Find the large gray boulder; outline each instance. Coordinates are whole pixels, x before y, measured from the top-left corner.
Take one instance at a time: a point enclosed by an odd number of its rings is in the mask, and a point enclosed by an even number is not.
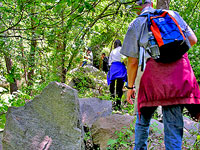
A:
[[[194,121],[186,117],[183,117],[184,121],[184,128],[189,132],[192,134],[192,133],[196,133],[194,134],[198,133],[200,126],[200,124],[198,122],[194,122]]]
[[[163,123],[161,123],[158,121],[154,119],[151,119],[150,126],[150,131],[148,141],[148,149],[155,150],[163,150],[165,149],[164,140],[164,127]]]
[[[126,129],[130,130],[131,129],[130,126],[132,124],[134,128],[135,126],[136,117],[135,116],[131,116],[127,114],[123,115],[119,114],[115,114],[108,116],[99,118],[92,126],[91,131],[94,144],[99,145],[101,150],[106,150],[109,139],[116,139],[119,137],[118,136],[115,131],[119,132],[123,130],[124,131],[126,131]],[[151,122],[149,139],[151,140],[149,143],[148,148],[157,150],[158,149],[166,149],[164,148],[163,135],[163,124],[153,119],[152,118]],[[125,141],[134,145],[134,138],[135,140],[134,130],[132,130],[133,134],[130,136],[129,141]],[[120,146],[120,150],[124,150],[128,148],[126,148],[122,146],[121,148]],[[128,149],[133,149],[133,147],[131,147]],[[158,142],[161,140],[163,142]]]
[[[195,144],[197,136],[196,136],[198,132],[199,125],[198,123],[193,121],[186,117],[183,117],[184,124],[184,128],[183,141],[184,145],[183,143],[183,148],[187,148],[188,144],[190,146]],[[159,141],[164,140],[164,127],[163,123],[161,123],[158,121],[154,119],[151,119],[150,132],[151,132],[150,135],[150,139],[153,139],[154,143],[150,146],[155,147],[155,144],[162,144],[164,143],[159,143]],[[157,140],[158,142],[155,141]]]
[[[110,139],[116,139],[117,137],[118,136],[114,133],[117,131],[123,130],[121,129],[124,127],[125,127],[129,128],[131,123],[133,123],[133,121],[135,117],[131,116],[127,114],[127,115],[114,114],[106,117],[103,117],[99,118],[96,122],[95,121],[91,128],[91,131],[93,142],[95,145],[99,145],[101,150],[106,150],[107,144],[107,143],[109,140]],[[133,136],[130,140],[133,141],[134,137],[134,135]]]
[[[106,117],[102,117],[100,118],[95,122],[93,124],[91,128],[91,132],[93,140],[94,145],[99,145],[101,150],[106,150],[109,139],[116,139],[119,137],[116,133],[117,130],[118,132],[123,130],[123,127],[126,127],[128,130],[133,122],[133,126],[135,127],[135,117],[127,114],[125,115],[116,114],[112,114],[112,115]],[[161,149],[165,149],[164,140],[164,125],[158,121],[154,119],[151,119],[150,126],[150,131],[148,141],[148,149],[156,150]],[[182,148],[185,149],[189,149],[188,145],[189,146],[190,146],[194,144],[196,139],[196,136],[187,131],[189,124],[192,125],[196,126],[198,125],[194,122],[190,122],[192,121],[185,118],[184,119],[185,124],[187,121],[187,125],[185,125],[184,131],[183,144]],[[133,130],[133,134],[127,142],[132,142],[134,145],[134,139],[135,135]],[[189,130],[195,129],[195,128],[191,126]],[[127,149],[122,147],[121,149]]]
[[[98,118],[107,116],[112,114],[112,101],[102,100],[101,100],[98,98],[80,98],[79,101],[80,105],[80,109],[82,116],[82,121],[83,125],[90,128],[92,125]]]
[[[2,135],[0,130],[0,150],[2,150]]]
[[[6,118],[7,119],[2,142],[3,142],[3,150],[45,150],[49,149],[54,150],[79,150],[84,149],[83,142],[82,131],[82,127],[80,119],[79,104],[76,91],[67,85],[55,82],[51,82],[42,92],[39,96],[35,97],[32,101],[28,102],[24,107],[19,107],[17,108],[13,107],[9,108]]]
[[[186,148],[190,149],[189,147],[192,145],[194,145],[196,141],[197,137],[198,133],[199,135],[198,131],[200,127],[198,122],[194,122],[194,121],[186,117],[183,117],[184,125],[184,129],[183,142]]]

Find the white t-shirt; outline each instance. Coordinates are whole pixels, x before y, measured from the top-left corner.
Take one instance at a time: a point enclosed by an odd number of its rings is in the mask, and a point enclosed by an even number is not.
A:
[[[126,57],[120,53],[121,47],[120,46],[116,48],[111,51],[109,58],[109,66],[111,66],[112,62],[120,62]]]

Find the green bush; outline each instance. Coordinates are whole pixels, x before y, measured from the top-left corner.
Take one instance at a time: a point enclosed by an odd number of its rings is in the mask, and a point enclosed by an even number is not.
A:
[[[116,131],[115,134],[118,137],[115,139],[109,139],[108,143],[106,144],[108,145],[107,150],[114,150],[123,149],[128,150],[132,148],[133,146],[133,142],[131,138],[132,136],[133,138],[135,127],[134,129],[135,125],[135,120],[136,122],[135,118],[132,124],[130,124],[130,127],[123,127],[120,131]]]
[[[9,94],[5,93],[0,95],[0,129],[3,129],[5,125],[6,119],[6,115],[5,115],[8,110],[8,108],[12,106],[14,107],[18,107],[23,106],[25,105],[25,101],[27,101],[31,99],[31,96],[28,95],[21,92],[22,91],[18,91],[12,94]]]
[[[200,56],[199,58],[200,54],[200,46],[196,46],[196,45],[190,49],[188,53],[189,59],[194,72],[196,78],[199,84],[200,84]]]
[[[85,66],[87,67],[83,67],[76,69],[78,70],[73,71],[67,75],[69,82],[72,81],[73,81],[74,85],[73,89],[74,88],[78,90],[79,97],[100,97],[98,96],[102,97],[103,96],[108,97],[109,92],[107,83],[106,82],[106,74],[103,72],[94,68],[94,70],[89,67]]]

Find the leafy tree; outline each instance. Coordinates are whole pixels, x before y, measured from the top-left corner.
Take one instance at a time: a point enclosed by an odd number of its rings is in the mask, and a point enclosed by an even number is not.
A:
[[[200,9],[200,0],[180,0],[178,1],[172,0],[170,4],[170,9],[172,9],[178,12],[192,29],[195,33],[197,37],[197,39],[200,39],[200,17],[199,13]],[[189,58],[194,71],[196,77],[199,83],[200,83],[200,57],[199,59],[200,53],[200,45],[199,47],[200,41],[198,40],[197,44],[190,49],[188,53],[189,54]]]

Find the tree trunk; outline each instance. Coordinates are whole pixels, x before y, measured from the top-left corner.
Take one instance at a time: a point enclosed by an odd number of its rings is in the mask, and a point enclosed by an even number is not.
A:
[[[63,42],[63,47],[62,51],[63,49],[62,53],[62,57],[61,55],[62,59],[62,64],[61,62],[62,68],[61,81],[63,83],[65,83],[66,79],[66,71],[67,73],[65,66],[65,55],[66,51],[65,53],[66,48],[66,44],[67,43]],[[63,40],[65,40],[64,38]]]
[[[66,41],[66,37],[64,34],[63,39],[62,47],[61,62],[61,66],[62,66],[61,70],[62,68],[61,73],[62,71],[61,76],[61,82],[64,83],[65,83],[66,79],[66,72],[67,72],[65,67],[65,63],[66,49],[66,43],[65,39]],[[63,17],[64,13],[64,10],[63,10],[61,15],[62,19],[62,28],[64,25],[64,15]]]
[[[57,44],[56,49],[56,54],[54,58],[54,59],[56,62],[55,66],[54,64],[55,69],[52,69],[56,72],[54,72],[57,76],[57,80],[60,82],[65,83],[66,79],[66,74],[67,70],[65,64],[66,66],[66,58],[65,60],[66,54],[66,38],[65,34],[67,33],[62,33],[61,35],[60,33],[56,41]],[[60,15],[60,18],[62,22],[61,27],[63,30],[64,26],[64,22],[65,20],[64,15],[64,11],[63,9]]]
[[[9,82],[10,84],[10,92],[11,94],[16,91],[18,90],[17,81],[13,76],[12,80],[11,78]],[[13,65],[12,61],[10,57],[5,55],[5,59],[7,71],[8,74],[10,74],[12,69]]]
[[[28,63],[28,86],[32,86],[33,84],[33,80],[35,65],[35,54],[36,50],[37,42],[35,38],[35,32],[36,28],[34,28],[35,23],[34,18],[33,20],[34,15],[31,18],[31,25],[33,29],[32,30],[32,37],[30,51]],[[33,15],[35,11],[34,5],[32,9],[31,7],[31,12]],[[32,90],[28,91],[30,92],[30,95],[32,95]]]
[[[24,71],[24,75],[25,83],[28,84],[28,78],[27,65],[26,64],[27,60],[24,54],[24,51],[23,42],[20,42],[20,46],[22,54],[23,61],[22,62]]]
[[[33,84],[34,69],[35,65],[35,52],[37,44],[38,43],[34,40],[32,40],[31,43],[30,53],[28,63],[29,70],[28,75],[28,86],[32,86]]]
[[[13,66],[12,59],[11,58],[9,54],[10,53],[2,52],[4,53],[4,57],[6,64],[7,74],[11,75],[12,71],[11,73]],[[17,80],[12,76],[10,76],[10,81],[8,81],[10,85],[10,92],[11,94],[16,91],[18,90]],[[2,7],[2,2],[0,2],[0,7]],[[4,25],[0,24],[0,28]],[[1,17],[1,12],[0,15]]]
[[[167,9],[168,11],[169,8],[170,0],[157,0],[156,8],[159,9]]]

